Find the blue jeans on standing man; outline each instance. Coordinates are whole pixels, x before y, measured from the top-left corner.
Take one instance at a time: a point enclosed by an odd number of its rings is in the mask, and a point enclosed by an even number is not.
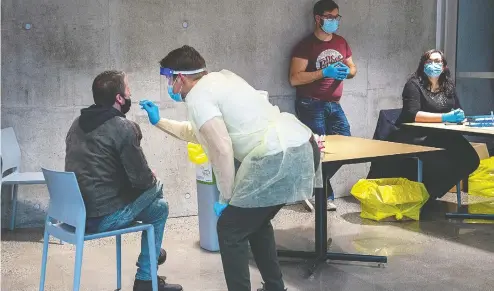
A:
[[[133,202],[121,209],[109,215],[99,218],[91,218],[87,219],[87,230],[91,232],[101,232],[110,231],[127,227],[138,221],[148,224],[152,224],[154,227],[156,254],[160,254],[165,225],[168,215],[168,204],[163,197],[163,185],[158,179],[156,185],[142,194]],[[141,239],[141,252],[136,264],[138,268],[135,278],[138,280],[149,281],[151,280],[149,253],[148,243],[146,234],[142,232]]]
[[[297,98],[295,108],[298,119],[313,131],[313,133],[320,135],[338,135],[351,136],[350,126],[345,114],[339,102],[331,102],[308,98]],[[341,167],[329,166],[323,166],[323,174],[325,178],[329,180],[338,170]],[[334,194],[330,183],[328,183],[328,190],[330,191],[332,199],[334,199]]]

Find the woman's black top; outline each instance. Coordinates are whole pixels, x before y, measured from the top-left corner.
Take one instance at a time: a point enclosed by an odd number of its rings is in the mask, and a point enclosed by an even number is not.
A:
[[[421,84],[418,78],[412,77],[406,84],[403,90],[402,96],[403,100],[403,106],[402,111],[397,121],[397,124],[415,122],[416,113],[420,111],[435,113],[445,113],[449,112],[453,109],[457,109],[461,107],[454,88],[450,94],[443,91],[436,92],[432,92]]]

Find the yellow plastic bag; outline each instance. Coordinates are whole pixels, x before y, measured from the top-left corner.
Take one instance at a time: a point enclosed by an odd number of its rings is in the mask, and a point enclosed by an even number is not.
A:
[[[394,216],[397,220],[401,220],[405,217],[418,221],[420,214],[420,209],[429,198],[429,195],[425,187],[422,183],[411,181],[405,178],[386,178],[384,179],[361,179],[351,188],[351,194],[361,202],[361,217],[379,221]]]
[[[468,201],[469,201],[468,208],[468,214],[494,214],[494,197],[486,197],[474,195],[469,194]],[[465,222],[470,223],[490,224],[494,224],[494,220],[472,219],[466,219]]]
[[[192,143],[188,143],[187,148],[188,152],[189,160],[195,164],[200,165],[205,163],[208,162],[208,158],[205,153],[201,145],[199,144]]]
[[[478,169],[471,174],[468,181],[469,194],[478,196],[489,197],[494,197],[494,157],[489,157],[491,158],[481,160]]]

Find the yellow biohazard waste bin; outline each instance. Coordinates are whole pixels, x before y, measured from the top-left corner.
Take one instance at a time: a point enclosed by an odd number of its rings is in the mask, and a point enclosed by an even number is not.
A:
[[[491,158],[481,160],[478,168],[469,176],[468,185],[469,194],[477,196],[490,197],[494,197],[494,157],[489,157]]]
[[[418,220],[420,215],[420,209],[429,198],[429,195],[425,187],[422,183],[411,181],[405,178],[386,178],[382,179],[362,179],[357,182],[351,190],[351,194],[361,202],[361,217],[379,221],[391,217],[401,220],[405,218],[409,218],[414,220]]]
[[[468,213],[473,214],[494,214],[494,156],[486,159],[481,160],[478,168],[469,177],[469,198]],[[492,224],[494,221],[490,220],[479,220],[469,219],[465,222],[474,223],[487,223]]]

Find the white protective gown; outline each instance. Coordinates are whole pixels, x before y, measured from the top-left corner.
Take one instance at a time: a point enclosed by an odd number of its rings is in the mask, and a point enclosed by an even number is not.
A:
[[[229,71],[211,72],[201,78],[188,94],[185,100],[188,108],[188,119],[197,139],[203,146],[212,164],[220,194],[220,201],[239,207],[264,207],[300,201],[311,197],[314,184],[314,160],[312,147],[309,142],[312,132],[292,114],[280,112],[278,107],[269,103],[264,92],[256,90],[240,77]],[[234,158],[242,163],[235,176]],[[188,124],[182,126],[180,130],[183,133]],[[192,139],[189,129],[188,140]]]

